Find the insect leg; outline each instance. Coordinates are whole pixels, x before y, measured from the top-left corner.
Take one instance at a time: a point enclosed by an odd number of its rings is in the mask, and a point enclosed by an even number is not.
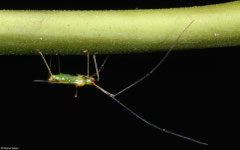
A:
[[[100,72],[103,68],[109,57],[109,54],[104,60],[99,69],[98,68],[98,73],[100,77]],[[92,75],[90,76],[96,76],[98,74],[96,73]]]
[[[109,57],[109,54],[105,59],[98,71],[100,73],[102,69],[107,61]]]
[[[179,35],[172,46],[169,49],[161,60],[157,63],[155,67],[152,68],[152,70],[136,81],[132,84],[128,86],[122,90],[115,94],[115,96],[119,95],[120,94],[134,86],[140,82],[145,79],[150,75],[165,61],[167,57],[173,49],[177,44],[179,40],[183,34],[191,25],[194,21],[194,20],[190,22]]]
[[[89,76],[89,53],[87,53],[87,76]]]
[[[96,81],[99,81],[100,80],[99,71],[97,65],[96,56],[97,55],[93,54],[93,58],[96,72],[97,77]]]
[[[78,96],[78,87],[76,85],[75,89],[75,93],[74,97],[77,98]]]
[[[208,145],[207,143],[201,142],[197,140],[193,139],[189,137],[184,136],[165,129],[161,128],[154,124],[148,121],[142,117],[126,106],[117,99],[116,100],[115,95],[112,94],[95,84],[93,84],[94,86],[107,95],[111,98],[116,102],[119,104],[126,110],[134,116],[145,123],[146,124],[158,130],[167,134],[169,134],[183,139],[194,142],[195,143],[197,143],[203,145]]]
[[[50,75],[52,76],[52,73],[49,66],[48,65],[43,55],[40,50],[37,50],[40,55],[42,58],[47,68]]]
[[[49,66],[50,70],[52,67],[52,55],[50,55]],[[48,72],[48,78],[51,76]]]
[[[60,62],[60,56],[58,54],[57,59],[58,57],[58,67],[59,75],[61,73]]]

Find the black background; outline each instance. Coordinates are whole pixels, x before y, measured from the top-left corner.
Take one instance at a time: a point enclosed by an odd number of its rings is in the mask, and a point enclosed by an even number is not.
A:
[[[134,117],[122,108],[110,98],[93,87],[84,87],[79,89],[79,98],[74,98],[75,89],[71,86],[33,83],[36,79],[47,79],[48,73],[40,56],[0,56],[0,71],[1,87],[0,110],[1,126],[0,130],[1,136],[0,146],[15,146],[23,149],[78,148],[88,147],[107,148],[115,149],[120,147],[127,148],[167,149],[178,148],[208,149],[209,148],[173,136],[162,133],[146,125]],[[205,142],[210,143],[210,127],[215,118],[211,116],[215,109],[210,104],[220,102],[216,95],[220,86],[226,78],[230,79],[236,70],[235,66],[237,62],[236,56],[239,46],[229,48],[217,48],[181,51],[173,51],[164,63],[148,78],[128,91],[119,96],[118,99],[145,118],[161,127]],[[165,55],[164,51],[159,53],[149,54],[111,55],[109,59],[101,73],[101,79],[99,85],[110,92],[115,93],[132,83],[150,70]],[[39,1],[32,3],[6,4],[1,5],[1,9],[29,9],[40,10],[44,9],[91,10],[167,8],[174,7],[197,6],[224,2],[228,1],[182,1],[173,0],[162,2],[139,1],[119,2],[92,1],[76,2],[67,1],[49,2]],[[86,73],[86,56],[63,56],[61,60],[61,72],[66,73]],[[56,57],[53,57],[53,72],[58,74]],[[99,65],[107,55],[97,55]],[[92,61],[90,71],[94,71]]]

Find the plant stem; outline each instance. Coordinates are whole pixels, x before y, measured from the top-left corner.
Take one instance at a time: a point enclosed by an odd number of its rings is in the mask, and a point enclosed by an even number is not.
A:
[[[221,4],[196,7],[169,9],[133,10],[120,10],[98,11],[35,11],[3,10],[0,11],[0,55],[15,54],[28,54],[26,55],[37,54],[36,48],[40,50],[45,54],[84,54],[83,50],[87,50],[91,53],[105,54],[155,52],[169,49],[183,29],[193,20],[195,21],[188,30],[181,37],[175,50],[188,49],[211,48],[215,47],[240,46],[240,1],[226,3]]]

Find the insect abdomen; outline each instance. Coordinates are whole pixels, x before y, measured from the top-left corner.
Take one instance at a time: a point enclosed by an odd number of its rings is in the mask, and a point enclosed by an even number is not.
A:
[[[56,75],[52,75],[49,79],[49,81],[57,83],[68,84],[73,84],[77,86],[84,86],[85,83],[83,78],[79,78],[79,76],[76,76],[68,74],[58,74]]]

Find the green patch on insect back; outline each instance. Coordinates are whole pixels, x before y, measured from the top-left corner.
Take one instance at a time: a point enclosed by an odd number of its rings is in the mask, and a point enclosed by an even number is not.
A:
[[[78,75],[62,74],[61,72],[60,74],[52,75],[48,80],[52,82],[53,83],[71,84],[73,84],[78,87],[87,85],[91,85],[93,84],[95,80],[94,78],[83,75],[78,74]]]
[[[82,79],[77,76],[72,75],[68,74],[58,74],[56,75],[52,75],[49,79],[49,81],[56,82],[69,83],[69,84],[78,82],[78,81]]]

